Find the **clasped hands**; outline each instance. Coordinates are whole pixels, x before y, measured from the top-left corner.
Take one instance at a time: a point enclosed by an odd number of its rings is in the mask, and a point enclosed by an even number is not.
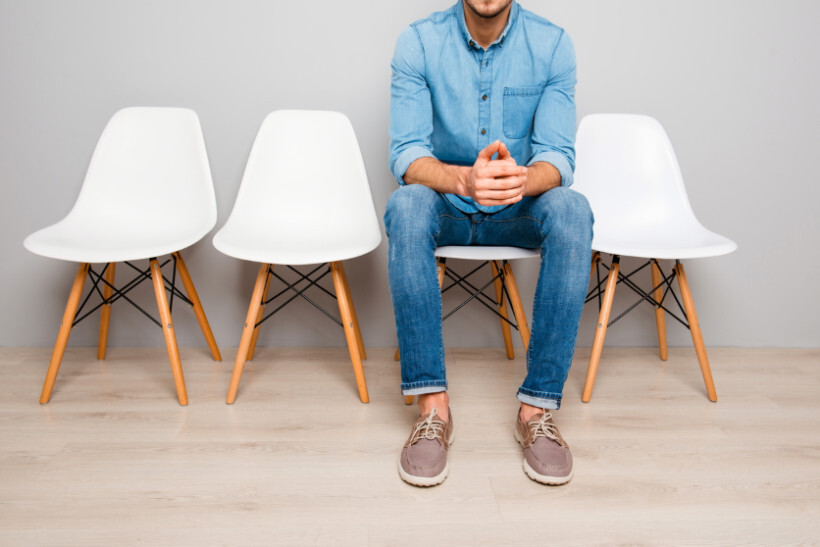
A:
[[[527,167],[518,165],[511,156],[505,144],[497,140],[489,145],[480,152],[464,181],[464,189],[465,195],[473,199],[476,203],[486,206],[511,204],[520,201],[525,194],[527,178]],[[496,159],[491,158],[497,154]]]

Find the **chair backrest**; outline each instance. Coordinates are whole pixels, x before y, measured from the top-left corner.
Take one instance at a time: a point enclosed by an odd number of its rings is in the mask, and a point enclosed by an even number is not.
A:
[[[216,223],[216,203],[210,169],[200,124],[196,113],[189,109],[160,107],[129,107],[116,112],[105,128],[94,151],[80,194],[68,217],[79,222],[111,223],[112,228],[125,223],[138,223],[149,230],[166,231],[171,238],[176,233],[194,240],[203,237]]]
[[[576,142],[577,164],[573,188],[586,196],[595,215],[596,227],[607,226],[613,221],[623,222],[626,218],[631,224],[651,224],[659,219],[673,220],[687,224],[697,222],[688,199],[677,159],[669,139],[659,122],[649,116],[624,114],[595,114],[584,117],[579,125]]]
[[[354,130],[347,117],[338,112],[320,111],[283,110],[270,113],[263,122],[252,148],[232,213],[223,230],[235,233],[264,233],[278,239],[283,247],[299,246],[305,250],[289,264],[323,262],[351,258],[370,252],[381,242],[381,235],[364,164]],[[220,233],[214,240],[219,249]]]

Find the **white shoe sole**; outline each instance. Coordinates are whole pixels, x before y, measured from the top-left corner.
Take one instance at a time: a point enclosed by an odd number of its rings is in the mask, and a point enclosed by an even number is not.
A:
[[[543,475],[534,471],[524,458],[523,464],[523,468],[526,475],[531,479],[542,484],[554,486],[562,485],[568,483],[573,477],[573,470],[568,475],[563,477],[555,476]]]
[[[435,486],[442,483],[447,478],[449,469],[447,464],[441,473],[433,477],[427,477],[415,476],[408,473],[399,465],[399,473],[402,480],[412,485],[422,487],[428,487]]]

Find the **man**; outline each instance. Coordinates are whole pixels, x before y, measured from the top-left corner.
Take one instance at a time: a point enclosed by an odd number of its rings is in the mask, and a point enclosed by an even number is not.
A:
[[[453,421],[448,399],[441,325],[441,301],[434,256],[437,245],[512,245],[541,249],[542,260],[534,302],[526,377],[517,394],[520,404],[515,433],[524,450],[524,469],[529,478],[545,484],[564,484],[572,478],[572,454],[552,420],[552,411],[560,407],[562,391],[570,366],[587,285],[593,218],[585,198],[569,189],[573,177],[575,123],[574,89],[576,81],[574,49],[566,32],[509,0],[459,0],[456,6],[410,25],[399,37],[392,62],[390,133],[390,166],[400,185],[387,202],[385,222],[389,240],[389,277],[401,354],[402,394],[417,395],[420,415],[400,456],[400,477],[411,485],[430,486],[443,482],[448,474],[447,451],[453,437]]]

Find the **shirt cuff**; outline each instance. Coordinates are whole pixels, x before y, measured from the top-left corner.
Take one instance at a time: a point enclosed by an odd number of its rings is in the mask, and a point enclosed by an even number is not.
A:
[[[404,185],[405,183],[403,177],[409,167],[413,162],[422,157],[435,157],[428,149],[421,146],[411,146],[400,153],[395,159],[393,163],[393,173],[400,185]]]
[[[574,180],[574,176],[573,169],[566,157],[561,153],[553,151],[546,151],[540,153],[533,157],[529,164],[530,165],[536,162],[546,162],[552,164],[559,172],[561,176],[561,185],[566,187],[571,186]]]

